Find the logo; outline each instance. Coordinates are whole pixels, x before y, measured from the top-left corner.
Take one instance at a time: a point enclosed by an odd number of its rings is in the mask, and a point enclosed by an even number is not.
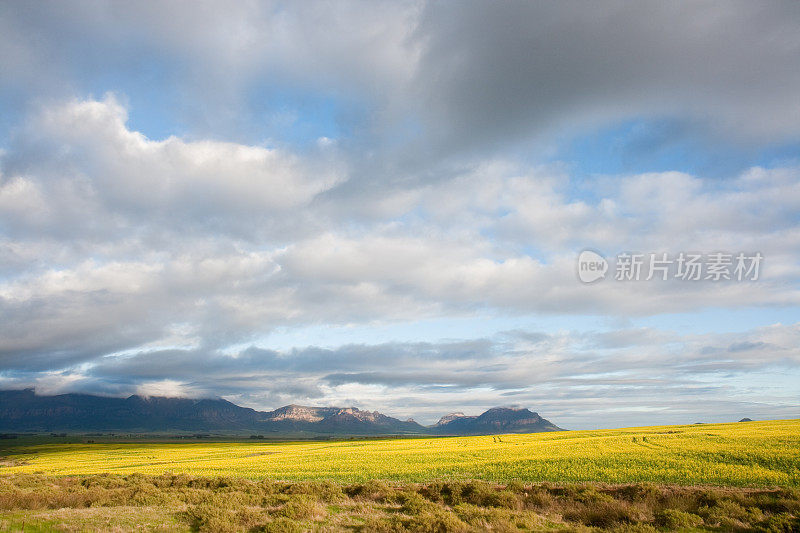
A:
[[[760,252],[715,252],[711,253],[683,252],[672,254],[665,252],[638,253],[634,252],[623,252],[608,260],[593,250],[584,250],[579,255],[577,261],[577,271],[579,280],[587,284],[605,278],[608,270],[612,269],[611,278],[616,281],[687,281],[734,282],[759,281],[764,257]]]
[[[609,266],[607,260],[599,254],[590,250],[585,250],[579,254],[577,264],[578,272],[578,276],[581,281],[585,283],[591,283],[604,278]]]

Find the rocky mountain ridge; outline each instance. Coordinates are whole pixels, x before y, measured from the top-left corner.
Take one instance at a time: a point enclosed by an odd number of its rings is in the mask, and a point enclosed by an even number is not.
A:
[[[262,411],[241,407],[223,399],[199,399],[133,396],[125,398],[106,397],[82,394],[64,394],[52,396],[38,396],[33,389],[0,391],[0,432],[80,432],[84,431],[129,432],[198,432],[237,433],[252,432],[272,437],[330,435],[470,435],[556,431],[561,429],[533,412],[522,408],[493,408],[476,417],[457,413],[444,416],[433,426],[423,426],[411,419],[403,421],[375,411],[367,411],[352,407],[316,407],[291,404],[271,411]]]

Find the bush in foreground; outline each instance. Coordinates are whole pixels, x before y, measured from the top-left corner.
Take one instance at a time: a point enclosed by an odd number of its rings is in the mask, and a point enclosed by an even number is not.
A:
[[[407,531],[431,532],[508,531],[613,531],[635,533],[662,531],[752,531],[778,533],[800,531],[800,492],[790,489],[739,489],[682,487],[647,484],[617,485],[593,484],[521,484],[496,485],[481,481],[442,480],[423,484],[372,482],[346,485],[329,482],[298,482],[254,481],[232,478],[206,478],[168,474],[159,476],[130,475],[126,476],[103,475],[59,478],[36,475],[0,476],[0,530],[127,531],[133,530],[234,532],[357,531],[368,533]]]

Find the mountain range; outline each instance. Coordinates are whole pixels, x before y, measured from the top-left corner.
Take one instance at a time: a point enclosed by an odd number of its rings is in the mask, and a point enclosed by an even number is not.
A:
[[[0,432],[180,432],[253,433],[272,438],[286,436],[365,435],[482,435],[558,431],[562,429],[528,409],[499,407],[490,409],[478,416],[467,416],[462,413],[454,413],[444,416],[433,426],[423,426],[411,419],[404,421],[373,411],[366,411],[351,407],[315,407],[288,405],[272,411],[260,411],[238,406],[224,399],[199,399],[132,396],[125,398],[105,397],[85,394],[37,395],[33,389],[0,391]]]

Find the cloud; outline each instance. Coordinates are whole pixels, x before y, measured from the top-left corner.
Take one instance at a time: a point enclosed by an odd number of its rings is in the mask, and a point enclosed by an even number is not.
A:
[[[233,138],[254,129],[246,118],[252,91],[307,92],[337,97],[360,116],[361,141],[392,154],[392,138],[407,141],[399,160],[407,161],[411,153],[428,163],[454,152],[486,155],[504,145],[562,130],[573,132],[637,117],[672,117],[719,135],[770,141],[793,140],[800,130],[800,113],[793,98],[800,79],[800,45],[795,26],[799,10],[795,2],[701,2],[675,6],[653,1],[631,5],[627,2],[534,4],[515,1],[493,6],[480,2],[354,2],[336,4],[263,2],[231,6],[223,2],[130,4],[78,2],[65,9],[54,6],[4,6],[1,44],[8,69],[2,83],[12,89],[62,97],[86,84],[94,91],[101,73],[133,74],[160,82],[182,97],[168,100],[201,133],[226,132]]]
[[[788,1],[761,5],[743,2],[670,5],[658,2],[585,4],[572,2],[549,4],[509,2],[498,5],[475,2],[438,2],[427,4],[421,16],[416,35],[425,44],[416,76],[425,115],[441,144],[461,149],[479,150],[549,130],[580,128],[642,116],[674,116],[749,138],[795,139],[800,125],[800,113],[791,94],[798,83],[800,40],[795,29],[799,6]]]
[[[317,163],[277,149],[210,141],[187,142],[174,137],[154,142],[126,127],[127,112],[111,94],[101,101],[74,101],[44,109],[30,120],[5,159],[4,169],[15,177],[0,190],[0,205],[16,214],[9,228],[41,235],[49,232],[58,235],[66,224],[70,230],[112,239],[135,228],[142,219],[150,219],[152,224],[183,232],[231,231],[248,234],[275,231],[281,217],[312,201],[316,195],[332,187],[341,177],[335,157],[321,154]],[[247,219],[247,227],[238,224]]]
[[[42,99],[63,98],[109,90],[135,87],[132,97],[150,105],[199,134],[237,140],[262,130],[263,110],[249,108],[253,93],[312,93],[341,98],[359,110],[363,101],[371,109],[381,103],[376,115],[396,114],[386,102],[403,93],[415,63],[415,44],[407,40],[419,10],[416,3],[375,2],[317,3],[305,5],[281,2],[250,2],[232,6],[218,1],[124,4],[112,2],[79,1],[70,6],[0,6],[0,48],[7,59],[0,84],[10,94],[22,92]]]
[[[748,389],[748,379],[755,371],[762,375],[796,373],[800,367],[796,346],[800,340],[800,324],[775,325],[732,334],[686,334],[650,328],[601,332],[576,332],[548,333],[517,331],[483,339],[429,343],[352,344],[332,348],[306,347],[281,352],[252,346],[234,353],[200,349],[156,350],[99,358],[87,364],[42,375],[19,373],[6,382],[36,386],[45,391],[96,391],[97,383],[112,384],[118,394],[148,391],[201,397],[215,393],[255,408],[270,409],[290,401],[332,405],[354,400],[359,407],[380,408],[398,416],[412,415],[430,421],[443,414],[443,406],[459,406],[474,410],[515,401],[545,412],[557,412],[572,424],[596,428],[595,412],[603,412],[606,424],[629,425],[649,422],[650,413],[640,409],[649,405],[674,421],[689,422],[683,416],[734,418],[744,411],[762,416],[792,415],[792,400],[778,389],[753,395]],[[350,397],[352,390],[372,391],[369,396]],[[685,406],[688,400],[703,402],[690,409]],[[735,402],[728,398],[741,395]]]
[[[372,190],[351,189],[345,203],[364,207],[342,211],[343,196],[333,188],[352,179],[351,169],[335,151],[297,154],[286,150],[212,141],[150,140],[126,126],[126,111],[112,95],[103,100],[71,101],[35,112],[3,159],[0,206],[5,276],[0,282],[0,305],[5,319],[0,326],[0,354],[8,368],[48,368],[55,360],[75,363],[113,352],[160,346],[220,347],[248,342],[277,328],[329,324],[364,324],[493,313],[518,316],[532,313],[638,315],[693,311],[711,306],[786,306],[800,303],[795,265],[800,249],[795,213],[800,209],[800,173],[796,168],[753,169],[719,184],[676,171],[597,179],[585,200],[565,194],[570,175],[559,167],[533,167],[492,159],[466,169],[451,179],[388,192],[375,204]],[[610,282],[587,286],[577,282],[574,270],[577,251],[588,246],[612,254],[622,251],[760,251],[766,257],[763,278],[757,283]]]
[[[751,158],[750,167],[715,179],[675,169],[580,177],[572,161],[546,162],[572,139],[633,120],[654,136],[629,143],[633,152],[644,153],[676,136],[702,146],[709,139],[746,150],[792,145],[800,133],[800,38],[797,2],[699,2],[688,4],[467,2],[222,3],[80,2],[64,5],[0,4],[0,147],[0,379],[114,394],[157,390],[228,396],[259,405],[296,401],[348,402],[381,397],[387,407],[421,408],[429,394],[447,404],[488,405],[501,400],[540,403],[577,419],[602,407],[630,413],[634,403],[690,413],[699,398],[730,414],[744,406],[726,399],[724,386],[700,378],[750,370],[763,377],[782,364],[795,369],[792,326],[696,337],[625,321],[712,309],[760,309],[771,317],[800,306],[797,263],[800,257],[800,170],[793,160]],[[490,318],[516,329],[518,318],[605,317],[622,325],[609,332],[501,332],[489,338],[442,341],[428,331],[419,342],[269,350],[269,334],[303,328],[368,328],[430,320]],[[760,252],[766,257],[760,281],[747,283],[603,282],[584,286],[575,277],[575,258],[587,247],[612,257],[619,252]],[[650,402],[640,395],[656,386],[666,391]]]

